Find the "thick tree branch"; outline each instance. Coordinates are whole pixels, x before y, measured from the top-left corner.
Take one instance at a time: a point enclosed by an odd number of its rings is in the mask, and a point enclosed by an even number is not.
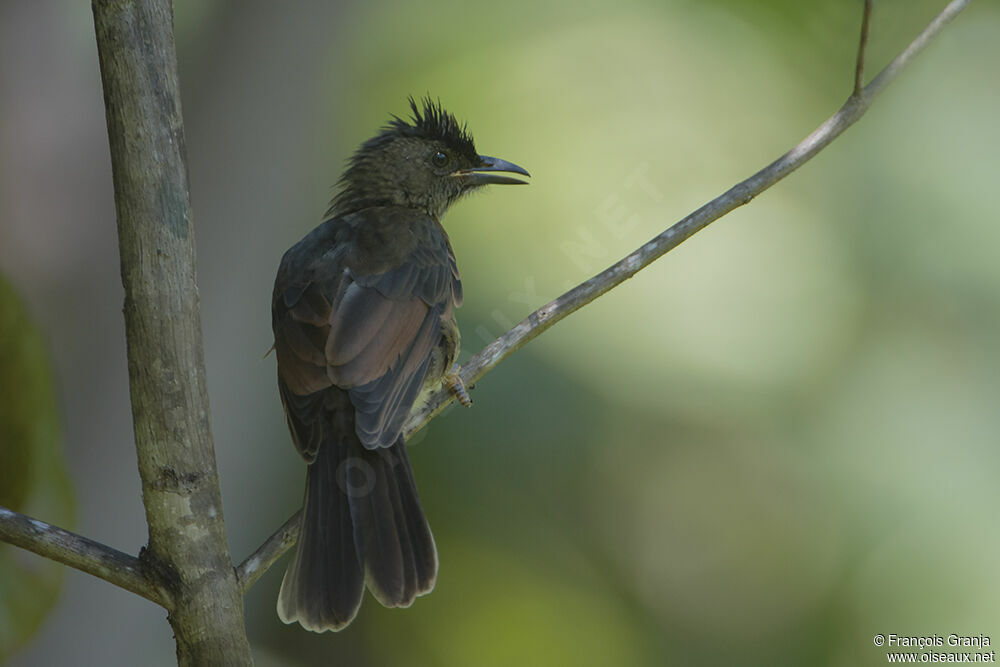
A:
[[[145,571],[170,592],[174,603],[168,618],[174,630],[179,664],[252,664],[246,635],[241,594],[228,551],[210,424],[195,268],[195,252],[188,186],[185,141],[176,67],[171,0],[92,0],[110,144],[120,250],[131,399],[138,460],[150,542],[143,556]]]
[[[953,0],[904,51],[897,56],[868,86],[861,87],[872,2],[866,0],[862,23],[862,31],[855,74],[855,90],[839,110],[796,146],[769,165],[687,216],[615,264],[535,311],[502,336],[488,345],[461,368],[459,375],[469,387],[518,349],[564,318],[616,287],[717,219],[745,204],[801,166],[857,121],[867,110],[875,98],[950,21],[969,4],[970,0]],[[240,567],[241,586],[245,590],[296,541],[298,529],[297,513]],[[443,386],[432,394],[426,404],[411,414],[403,428],[407,437],[421,428],[456,398],[447,387]],[[254,567],[245,567],[252,559]]]
[[[39,555],[88,573],[170,609],[172,603],[167,598],[167,591],[154,586],[144,573],[139,559],[84,537],[7,509],[0,506],[0,540],[33,552]]]

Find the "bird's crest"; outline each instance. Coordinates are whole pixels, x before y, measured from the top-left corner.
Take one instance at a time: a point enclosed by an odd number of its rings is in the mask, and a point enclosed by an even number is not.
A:
[[[383,129],[381,135],[410,136],[441,140],[471,158],[476,155],[473,139],[465,124],[460,124],[452,114],[443,108],[439,100],[434,102],[429,95],[422,99],[420,105],[411,95],[408,99],[411,110],[411,120],[407,121],[393,114],[392,119]]]
[[[378,134],[364,142],[348,161],[347,168],[338,183],[339,190],[333,199],[327,212],[328,216],[349,211],[362,206],[375,205],[378,201],[365,187],[373,169],[371,159],[384,147],[401,138],[410,138],[443,142],[456,154],[461,155],[471,164],[477,164],[479,160],[472,137],[464,124],[460,124],[454,116],[443,108],[439,100],[435,101],[428,95],[421,99],[419,104],[411,95],[408,99],[412,114],[409,121],[392,114],[388,123],[382,127]],[[375,170],[381,169],[377,164]]]

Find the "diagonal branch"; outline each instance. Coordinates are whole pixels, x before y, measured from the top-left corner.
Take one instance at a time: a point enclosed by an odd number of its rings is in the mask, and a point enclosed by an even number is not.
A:
[[[156,586],[146,577],[139,559],[87,538],[5,508],[0,507],[0,541],[6,542],[90,574],[143,597],[169,609],[172,605],[165,590]]]
[[[852,125],[866,112],[875,98],[971,0],[952,0],[921,34],[866,86],[861,88],[872,1],[865,0],[854,92],[841,108],[801,142],[769,165],[687,216],[613,265],[536,310],[506,333],[488,345],[461,368],[459,375],[466,385],[472,385],[514,352],[555,324],[619,285],[717,219],[745,204],[804,164]],[[297,513],[236,570],[244,592],[297,540],[299,514]],[[443,386],[432,394],[422,407],[411,414],[404,427],[407,438],[436,416],[456,398],[449,388]]]
[[[474,383],[516,350],[561,320],[622,283],[706,226],[735,209],[745,204],[804,164],[852,125],[866,112],[875,98],[971,0],[952,0],[919,36],[866,86],[850,96],[841,108],[801,142],[769,165],[687,216],[615,264],[535,311],[505,334],[491,343],[461,368],[460,376],[467,385]],[[407,436],[418,430],[455,399],[445,386],[433,393],[421,409],[411,414],[404,428]],[[864,25],[868,24],[869,13],[866,5]],[[867,26],[862,32],[862,39],[867,42]],[[859,50],[859,59],[864,59],[864,47]],[[863,71],[863,61],[857,69]]]
[[[279,529],[252,554],[243,561],[236,569],[236,575],[244,595],[259,579],[297,540],[300,524],[301,509],[290,517]]]

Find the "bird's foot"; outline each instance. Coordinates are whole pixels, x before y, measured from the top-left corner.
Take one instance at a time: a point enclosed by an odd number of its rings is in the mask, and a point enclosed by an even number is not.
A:
[[[458,366],[456,365],[449,374],[445,375],[445,382],[449,389],[455,396],[459,403],[464,407],[471,407],[473,402],[469,396],[464,382],[458,373]]]

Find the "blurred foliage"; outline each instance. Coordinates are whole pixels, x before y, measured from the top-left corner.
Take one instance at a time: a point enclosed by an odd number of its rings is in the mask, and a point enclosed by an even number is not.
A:
[[[443,555],[439,587],[409,612],[386,611],[367,600],[357,625],[364,638],[283,636],[282,650],[318,664],[348,643],[371,664],[458,665],[860,664],[884,660],[870,644],[876,632],[996,631],[998,571],[988,563],[1000,554],[997,532],[983,530],[1000,498],[997,486],[1000,378],[1000,277],[995,270],[998,198],[955,191],[938,142],[971,132],[939,124],[959,107],[997,147],[995,124],[985,116],[997,94],[953,75],[975,66],[959,45],[987,47],[983,20],[998,26],[996,10],[979,8],[960,19],[872,109],[870,117],[803,170],[539,339],[481,381],[473,412],[452,412],[422,435],[413,453],[419,486]],[[460,314],[466,356],[565,288],[597,272],[687,212],[782,153],[836,109],[850,91],[861,3],[585,3],[568,13],[555,4],[472,5],[443,3],[373,7],[357,14],[353,40],[333,51],[352,54],[348,88],[365,92],[348,103],[332,88],[328,116],[341,119],[327,173],[407,95],[429,91],[470,123],[480,151],[520,163],[534,174],[530,190],[495,190],[457,205],[446,220],[463,272],[467,302]],[[922,28],[942,3],[877,3],[869,78]],[[995,178],[995,157],[969,137],[960,153],[979,160],[964,171]],[[442,16],[489,30],[440,29]]]
[[[0,404],[0,506],[37,516],[63,527],[71,527],[74,514],[72,491],[60,448],[59,420],[51,368],[42,338],[9,283],[0,276],[0,386],[2,390]],[[42,559],[5,544],[0,544],[0,661],[5,659],[34,634],[57,599],[62,581],[63,566]]]
[[[805,167],[522,349],[478,383],[472,410],[451,409],[414,438],[410,459],[442,559],[438,587],[407,610],[383,610],[369,596],[350,629],[319,636],[279,623],[274,610],[283,561],[246,596],[249,631],[258,665],[838,665],[885,664],[873,634],[980,633],[1000,642],[1000,539],[993,516],[1000,503],[1000,353],[1000,190],[997,186],[1000,31],[999,3],[975,2],[886,90],[863,119]],[[445,220],[462,271],[466,304],[459,312],[465,359],[535,308],[602,269],[794,145],[839,107],[851,89],[862,1],[676,0],[365,3],[177,0],[176,16],[213,424],[234,559],[248,554],[300,504],[304,471],[285,431],[269,357],[269,288],[281,253],[316,224],[347,156],[413,96],[429,93],[468,123],[480,151],[522,164],[533,176],[529,188],[497,188],[459,203]],[[52,326],[89,396],[67,395],[84,419],[114,419],[119,430],[79,443],[102,466],[89,515],[107,533],[133,520],[122,543],[140,544],[146,535],[121,494],[136,492],[134,459],[120,451],[131,426],[125,390],[124,344],[109,346],[107,328],[120,309],[108,172],[104,208],[89,205],[95,186],[84,178],[44,190],[48,202],[65,195],[71,216],[27,215],[21,228],[46,254],[31,258],[52,313],[78,313],[71,326]],[[152,663],[172,661],[173,647],[160,610],[128,607],[117,592],[76,602],[76,611],[100,604],[103,614],[68,614],[31,652],[32,665],[59,664],[98,654]],[[881,0],[876,3],[866,74],[873,77],[943,6],[946,0]],[[76,32],[44,43],[45,61],[95,62],[96,55],[65,44],[93,44],[88,6],[65,2]],[[74,125],[85,105],[40,97],[10,120],[38,118],[37,137]],[[48,185],[75,143],[65,140],[35,179]],[[111,267],[90,294],[98,310],[75,287],[100,267]],[[89,175],[99,160],[83,151],[75,159]],[[94,65],[88,85],[100,110],[99,77]],[[100,238],[107,256],[79,241]],[[16,100],[46,81],[35,75]],[[55,249],[76,262],[49,261]],[[89,131],[105,132],[98,112]],[[96,399],[116,395],[115,410]],[[26,191],[11,187],[0,203]]]

